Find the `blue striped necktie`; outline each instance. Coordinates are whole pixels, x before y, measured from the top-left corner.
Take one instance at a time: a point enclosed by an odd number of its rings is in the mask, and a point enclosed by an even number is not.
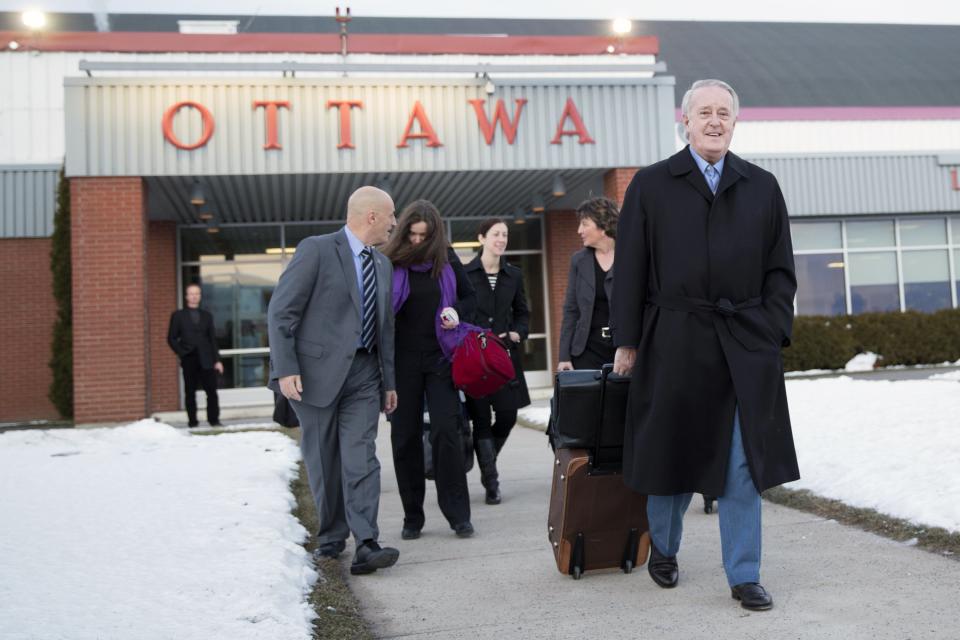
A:
[[[362,318],[361,340],[362,344],[368,351],[372,351],[376,343],[376,279],[372,251],[368,246],[361,251],[362,267]]]
[[[712,191],[715,195],[718,187],[719,175],[716,168],[712,165],[708,164],[705,170],[705,175],[709,186]]]

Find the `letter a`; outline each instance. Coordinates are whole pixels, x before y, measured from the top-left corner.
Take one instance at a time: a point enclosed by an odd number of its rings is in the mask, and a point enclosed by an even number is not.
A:
[[[551,144],[561,144],[561,136],[574,135],[579,136],[579,144],[594,144],[595,142],[590,136],[572,99],[568,97],[554,137],[551,141]],[[573,123],[575,129],[571,130],[563,130],[564,122],[569,118]]]
[[[443,146],[439,140],[420,102],[416,101],[412,112],[408,121],[402,138],[396,148],[408,148],[407,140],[412,139],[428,139],[426,147],[439,147]],[[420,124],[420,133],[411,133],[412,128],[415,120]]]

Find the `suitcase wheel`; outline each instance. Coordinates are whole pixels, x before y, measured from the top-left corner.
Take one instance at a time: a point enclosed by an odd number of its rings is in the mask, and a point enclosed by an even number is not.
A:
[[[582,570],[580,566],[574,566],[573,570],[571,574],[572,578],[575,580],[577,580],[581,579],[582,575]]]
[[[633,567],[633,561],[628,559],[624,563],[622,567],[623,573],[628,574],[632,573]]]

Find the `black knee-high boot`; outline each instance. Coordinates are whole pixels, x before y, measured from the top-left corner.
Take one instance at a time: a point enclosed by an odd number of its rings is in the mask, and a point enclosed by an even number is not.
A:
[[[485,502],[492,505],[498,504],[502,501],[499,489],[498,474],[496,466],[496,454],[495,445],[493,439],[486,438],[476,440],[475,447],[479,467],[481,474],[481,481],[486,491]]]

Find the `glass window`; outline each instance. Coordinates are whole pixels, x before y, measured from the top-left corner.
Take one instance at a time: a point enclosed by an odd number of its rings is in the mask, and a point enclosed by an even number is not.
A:
[[[847,245],[850,249],[877,247],[895,247],[894,220],[884,220],[882,221],[865,221],[847,222]]]
[[[218,233],[209,233],[206,228],[182,228],[181,233],[181,247],[182,261],[187,262],[246,261],[271,260],[271,253],[279,254],[280,245],[280,225],[270,225],[268,226],[251,226],[221,227]]]
[[[800,255],[795,257],[798,284],[797,295],[797,311],[799,315],[840,315],[846,313],[846,299],[843,257],[841,253],[828,253],[830,254]]]
[[[954,271],[955,279],[956,297],[958,302],[958,306],[960,306],[960,249],[956,249],[954,252]]]
[[[945,218],[935,219],[899,219],[901,246],[945,245],[947,241]]]
[[[895,252],[870,252],[850,254],[848,274],[850,279],[852,313],[872,311],[891,311],[900,309],[896,256]]]
[[[952,242],[954,246],[960,246],[960,216],[955,217],[951,218],[952,230]]]
[[[522,357],[523,368],[525,372],[546,370],[548,368],[546,355],[547,349],[546,338],[535,338],[524,341],[522,345],[523,350]]]
[[[840,250],[842,246],[841,227],[840,222],[791,222],[791,233],[794,250],[800,251],[809,250]]]
[[[224,374],[220,379],[219,387],[224,388],[242,388],[266,386],[269,381],[269,354],[255,354],[253,355],[236,355],[223,358]]]
[[[904,295],[906,308],[921,311],[930,312],[945,308],[950,308],[952,304],[949,281],[948,251],[933,250],[935,251],[903,251],[902,256],[902,265],[904,280]]]
[[[278,260],[271,263],[243,264],[214,263],[183,267],[183,286],[196,282],[201,285],[202,295],[201,306],[213,315],[218,347],[222,349],[263,348],[268,346],[266,313],[268,304],[283,266]]]
[[[315,235],[322,235],[332,233],[341,229],[345,224],[339,220],[338,222],[317,223],[294,225],[284,225],[284,237],[285,251],[287,256],[291,256],[295,251],[296,247],[304,238]]]

